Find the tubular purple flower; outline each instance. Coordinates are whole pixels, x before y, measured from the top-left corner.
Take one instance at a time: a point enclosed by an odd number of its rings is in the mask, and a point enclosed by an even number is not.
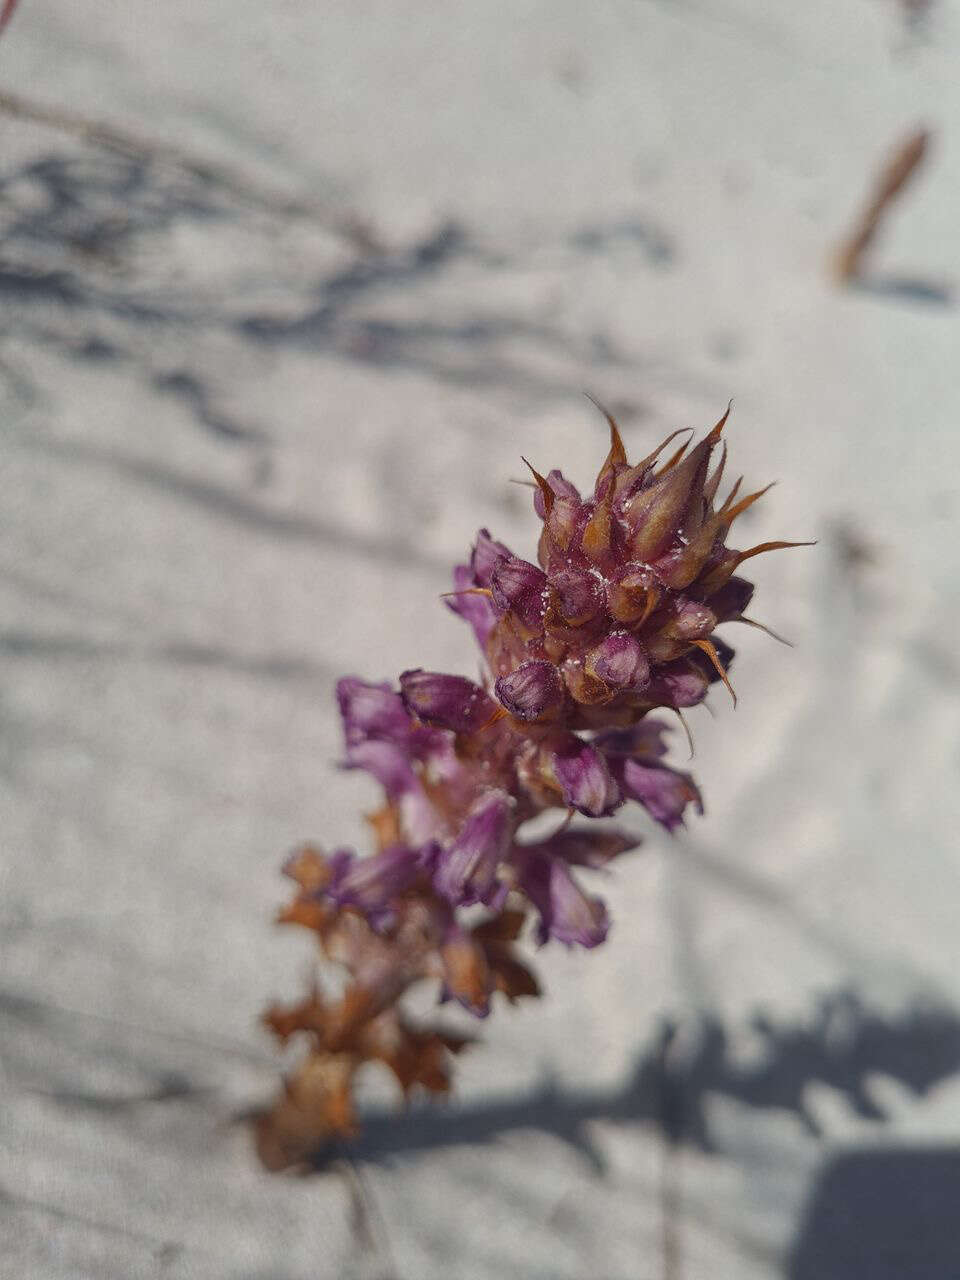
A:
[[[372,684],[355,677],[345,677],[337,682],[337,697],[348,747],[370,738],[404,741],[409,732],[409,719],[400,697],[388,683]]]
[[[671,832],[683,823],[685,810],[692,803],[700,814],[704,811],[699,791],[689,774],[674,770],[664,765],[642,763],[637,760],[625,759],[614,770],[626,798],[633,799],[643,805],[654,819]]]
[[[527,859],[521,875],[521,886],[541,916],[536,937],[542,946],[551,938],[570,946],[577,945],[590,949],[603,942],[610,928],[606,907],[600,899],[588,897],[578,885],[564,861],[536,854]]]
[[[517,719],[530,722],[545,720],[559,712],[565,701],[564,685],[556,668],[551,662],[540,660],[531,660],[521,664],[511,673],[498,679],[495,685],[496,696],[507,710]]]
[[[554,752],[552,760],[553,771],[561,787],[565,804],[588,816],[597,817],[609,814],[621,803],[621,794],[603,754],[594,747],[572,736],[569,743]]]
[[[353,859],[340,863],[332,882],[325,891],[325,895],[342,906],[352,906],[362,912],[376,927],[388,917],[390,903],[413,885],[433,850],[424,851],[395,845],[375,855]]]
[[[440,853],[434,875],[434,885],[438,892],[452,904],[462,907],[479,903],[499,909],[505,900],[509,887],[498,879],[498,867],[507,859],[512,842],[515,801],[503,790],[486,791],[474,804],[452,844]]]
[[[492,699],[475,683],[463,677],[415,669],[404,672],[399,678],[404,708],[426,724],[460,733],[474,732],[490,719],[497,709]]]

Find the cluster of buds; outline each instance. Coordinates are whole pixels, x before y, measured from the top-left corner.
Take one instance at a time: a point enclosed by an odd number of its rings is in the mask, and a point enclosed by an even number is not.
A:
[[[689,807],[703,811],[693,778],[665,763],[664,722],[647,716],[655,707],[681,711],[702,701],[712,683],[726,678],[732,651],[712,634],[717,626],[743,617],[754,588],[734,571],[754,554],[795,543],[774,542],[736,552],[725,545],[732,524],[764,491],[736,500],[739,485],[717,506],[726,448],[710,470],[727,415],[689,452],[689,439],[662,464],[657,461],[677,432],[641,462],[629,466],[617,425],[608,415],[612,444],[589,500],[557,471],[534,475],[536,511],[543,523],[536,565],[521,559],[482,529],[467,564],[456,567],[448,605],[472,626],[485,661],[484,683],[419,669],[403,672],[396,687],[348,677],[337,685],[347,768],[367,770],[384,791],[384,804],[368,818],[378,848],[369,855],[302,847],[284,868],[298,889],[279,919],[308,928],[343,976],[335,992],[316,987],[302,1004],[268,1010],[266,1022],[282,1043],[295,1035],[307,1041],[307,1054],[258,1128],[259,1154],[271,1169],[302,1163],[327,1142],[356,1133],[353,1079],[363,1064],[378,1060],[392,1071],[405,1094],[418,1087],[439,1095],[449,1090],[451,1058],[468,1040],[438,1026],[414,1025],[401,1004],[411,985],[435,981],[441,1003],[454,1000],[476,1017],[486,1017],[497,992],[511,1002],[540,992],[517,944],[529,920],[537,942],[592,948],[606,938],[610,923],[604,903],[584,889],[581,878],[637,846],[638,838],[613,824],[584,825],[575,818],[608,818],[627,801],[636,801],[668,832],[682,823]],[[558,818],[550,834],[530,835],[531,820],[552,809]]]

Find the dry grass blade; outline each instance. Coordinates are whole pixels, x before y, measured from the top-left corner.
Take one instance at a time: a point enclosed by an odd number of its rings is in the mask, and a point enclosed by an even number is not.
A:
[[[853,232],[840,248],[834,264],[835,273],[840,281],[847,282],[862,276],[863,257],[873,241],[888,207],[910,181],[926,155],[931,137],[929,130],[919,129],[912,133],[894,152],[882,170],[870,200]]]

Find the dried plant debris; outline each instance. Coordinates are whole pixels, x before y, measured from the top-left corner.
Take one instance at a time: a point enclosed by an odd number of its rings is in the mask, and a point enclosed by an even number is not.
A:
[[[840,282],[847,283],[861,279],[864,274],[864,260],[890,206],[914,177],[929,151],[932,135],[928,129],[920,128],[911,133],[893,152],[881,171],[870,199],[852,233],[844,242],[835,258],[834,271]]]

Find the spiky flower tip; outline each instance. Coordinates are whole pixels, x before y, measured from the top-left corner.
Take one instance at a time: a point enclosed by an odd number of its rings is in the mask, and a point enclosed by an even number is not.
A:
[[[726,670],[734,653],[713,635],[720,624],[734,620],[759,625],[744,616],[755,588],[735,571],[750,558],[770,550],[805,544],[770,541],[739,551],[725,544],[735,520],[761,497],[767,488],[739,497],[741,479],[717,502],[727,454],[721,436],[730,407],[712,430],[691,450],[691,433],[665,461],[659,462],[666,447],[685,431],[674,432],[641,461],[629,465],[617,423],[607,413],[612,445],[587,499],[556,469],[545,478],[533,468],[535,509],[543,524],[536,565],[520,558],[481,529],[468,564],[457,566],[449,606],[471,624],[493,677],[495,695],[511,715],[526,722],[589,729],[633,725],[654,707],[678,710],[702,702],[710,683],[719,676],[732,692]],[[711,456],[720,443],[720,457],[711,471]]]
[[[781,542],[737,553],[724,545],[731,523],[759,494],[736,501],[736,489],[715,509],[723,462],[708,470],[726,415],[698,446],[656,466],[661,449],[631,468],[612,418],[612,445],[591,499],[584,501],[558,471],[537,479],[536,508],[543,522],[538,569],[481,531],[468,566],[457,567],[452,607],[472,624],[490,667],[484,687],[459,676],[412,670],[401,674],[398,688],[347,677],[337,687],[345,741],[344,767],[368,771],[385,792],[382,806],[369,817],[377,851],[367,856],[303,847],[285,865],[298,890],[279,920],[307,927],[344,976],[327,991],[318,984],[303,1002],[269,1010],[264,1021],[283,1044],[296,1035],[307,1049],[273,1109],[258,1120],[258,1147],[265,1165],[277,1169],[307,1162],[328,1142],[357,1132],[352,1085],[361,1066],[376,1060],[391,1069],[405,1096],[417,1087],[439,1095],[449,1090],[451,1058],[469,1039],[441,1026],[417,1025],[402,1008],[403,997],[415,983],[435,981],[441,1003],[453,1000],[477,1017],[486,1017],[497,992],[511,1003],[540,992],[516,945],[529,918],[537,941],[592,948],[605,940],[610,923],[604,903],[584,889],[579,878],[638,846],[637,837],[616,828],[570,825],[574,817],[606,818],[631,799],[670,832],[701,799],[691,777],[665,764],[664,724],[646,716],[653,707],[681,708],[701,701],[711,682],[723,678],[732,652],[711,636],[719,623],[741,618],[753,588],[733,571],[746,558]],[[530,820],[555,810],[553,832],[530,835]]]

